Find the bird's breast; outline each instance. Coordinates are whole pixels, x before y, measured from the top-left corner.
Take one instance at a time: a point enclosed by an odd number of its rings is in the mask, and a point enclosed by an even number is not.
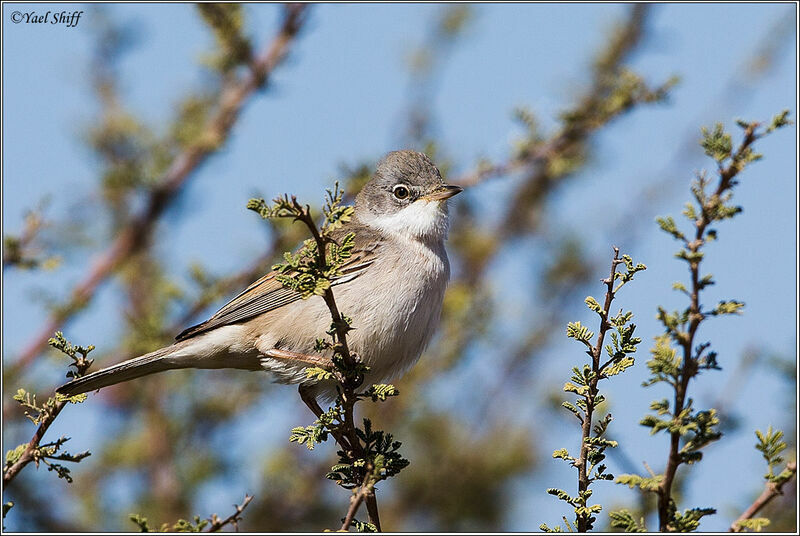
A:
[[[384,381],[400,375],[414,364],[430,340],[438,324],[444,293],[449,275],[449,265],[443,244],[429,245],[410,239],[381,250],[381,258],[362,275],[351,283],[334,289],[339,309],[353,319],[354,330],[348,335],[350,346],[371,368],[370,381]]]

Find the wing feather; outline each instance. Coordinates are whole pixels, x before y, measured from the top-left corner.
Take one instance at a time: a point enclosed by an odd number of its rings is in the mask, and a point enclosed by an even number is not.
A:
[[[237,323],[274,310],[301,299],[301,294],[282,285],[276,278],[277,272],[272,271],[254,282],[214,314],[211,318],[204,322],[186,329],[177,336],[175,340],[182,341],[221,326]],[[369,237],[369,239],[360,239],[357,232],[352,257],[342,267],[342,275],[332,282],[333,286],[349,283],[358,277],[373,264],[375,253],[381,245],[381,240],[369,231],[360,235]],[[354,229],[342,229],[343,233]]]

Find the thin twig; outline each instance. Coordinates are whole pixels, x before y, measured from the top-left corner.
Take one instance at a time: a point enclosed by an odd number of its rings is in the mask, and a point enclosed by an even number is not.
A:
[[[231,524],[238,533],[238,523],[241,519],[241,516],[244,510],[252,500],[253,496],[249,495],[245,495],[244,499],[241,505],[235,505],[235,512],[226,518],[221,520],[216,514],[212,514],[209,527],[207,528],[205,532],[214,532],[218,531],[227,525]]]
[[[692,287],[690,296],[689,323],[687,331],[683,333],[680,342],[683,353],[682,365],[676,385],[673,406],[673,416],[677,416],[684,412],[689,382],[698,372],[698,360],[693,354],[694,342],[697,331],[705,316],[701,311],[700,298],[701,285],[700,280],[700,260],[694,260],[689,264]],[[738,148],[732,155],[730,165],[719,168],[719,182],[714,192],[703,205],[698,219],[695,224],[696,230],[693,240],[684,239],[684,245],[691,253],[697,253],[705,243],[706,228],[712,223],[708,211],[712,204],[720,203],[721,196],[732,186],[733,180],[742,168],[738,163],[758,138],[756,131],[759,123],[752,123],[745,128],[743,140]],[[681,431],[675,431],[670,434],[670,444],[668,457],[663,479],[657,490],[658,500],[659,530],[665,532],[669,530],[670,506],[673,482],[678,468],[682,462],[680,451]]]
[[[359,386],[350,378],[341,378],[342,389],[340,395],[342,402],[343,422],[340,430],[332,434],[341,447],[353,458],[363,458],[365,453],[357,434],[354,419],[354,405],[359,400],[354,390]],[[350,505],[341,530],[347,530],[351,524],[357,511],[364,499],[368,499],[369,519],[378,528],[379,523],[376,500],[374,494],[374,481],[372,464],[368,462],[366,466],[363,481],[357,492],[351,498]],[[346,367],[351,368],[356,365],[356,360],[349,350],[346,337],[349,326],[344,320],[337,306],[332,289],[327,287],[322,296],[330,312],[338,347],[337,352],[342,358]],[[318,229],[307,205],[301,206],[293,195],[291,200],[298,214],[297,219],[307,226],[317,246],[317,261],[320,266],[327,266],[327,242]],[[301,396],[313,412],[314,409],[305,398],[301,389]]]
[[[174,201],[190,175],[226,140],[248,97],[267,84],[271,74],[287,55],[290,45],[299,32],[304,21],[305,4],[290,4],[285,7],[284,20],[278,33],[264,52],[252,61],[248,75],[241,79],[233,79],[224,86],[220,93],[217,112],[208,122],[200,139],[204,141],[187,148],[177,156],[163,177],[150,192],[147,199],[145,209],[120,230],[113,242],[95,262],[84,279],[74,287],[66,304],[51,314],[42,327],[23,350],[15,365],[17,369],[25,368],[43,349],[52,333],[56,331],[76,312],[90,302],[100,285],[104,282],[129,258],[145,245],[157,221]]]
[[[783,494],[782,487],[796,475],[797,467],[796,462],[788,462],[786,468],[792,475],[778,483],[766,481],[765,488],[761,494],[730,526],[729,532],[740,532],[742,529],[739,522],[752,518],[771,501],[776,497]]]
[[[580,453],[577,466],[578,474],[578,486],[579,494],[588,490],[591,483],[587,469],[590,446],[588,440],[591,436],[593,413],[596,398],[598,394],[598,385],[603,368],[600,364],[605,334],[611,327],[608,318],[611,304],[615,296],[614,283],[617,266],[622,262],[619,257],[619,247],[613,246],[614,256],[611,264],[610,277],[602,281],[607,287],[603,309],[600,315],[601,321],[596,344],[590,351],[592,359],[592,370],[594,374],[588,385],[589,389],[586,395],[586,406],[582,423],[582,436]],[[586,533],[589,529],[589,519],[591,514],[577,515],[577,531]]]
[[[20,457],[14,464],[4,469],[3,478],[4,487],[10,483],[24,467],[37,459],[36,455],[42,439],[47,431],[68,401],[64,400],[55,403],[52,410],[48,413],[42,421]]]

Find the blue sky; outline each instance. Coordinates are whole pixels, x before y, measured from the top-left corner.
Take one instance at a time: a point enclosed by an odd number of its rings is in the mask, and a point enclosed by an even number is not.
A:
[[[242,207],[254,193],[270,196],[287,190],[311,200],[336,179],[339,166],[394,150],[403,130],[408,90],[407,59],[421,42],[439,6],[419,4],[367,5],[317,5],[289,61],[275,75],[270,90],[249,102],[225,148],[198,171],[177,208],[186,211],[179,220],[168,215],[160,227],[168,262],[180,275],[194,259],[223,274],[249,261],[263,244],[263,225]],[[620,295],[620,306],[635,310],[645,352],[659,328],[654,318],[655,304],[678,308],[681,299],[669,290],[669,282],[685,278],[684,266],[670,257],[677,247],[651,223],[657,214],[679,215],[693,171],[708,164],[697,151],[674,160],[689,135],[699,138],[699,127],[720,120],[731,126],[734,118],[765,120],[786,107],[796,119],[796,34],[788,35],[773,67],[754,89],[730,96],[724,87],[779,19],[796,19],[795,4],[672,4],[654,7],[651,36],[630,64],[653,84],[676,74],[682,77],[668,104],[646,107],[615,123],[597,139],[597,157],[558,197],[549,218],[553,225],[582,230],[584,242],[600,259],[619,238],[608,232],[635,203],[636,193],[662,179],[663,186],[635,241],[617,245],[650,268]],[[480,157],[503,158],[518,130],[511,117],[514,106],[528,105],[548,128],[586,82],[591,58],[611,25],[628,9],[624,5],[508,4],[474,6],[475,15],[463,40],[443,66],[432,107],[445,152],[466,172]],[[76,28],[10,22],[13,10],[91,10],[88,5],[3,5],[3,233],[19,232],[24,212],[50,194],[50,215],[62,218],[78,206],[90,223],[98,200],[87,199],[96,182],[98,166],[81,138],[98,113],[90,88],[91,19],[86,13]],[[709,290],[706,303],[735,297],[747,303],[745,316],[709,322],[702,335],[713,342],[723,363],[737,359],[743,348],[768,342],[768,349],[790,355],[796,352],[796,130],[793,126],[759,143],[766,158],[747,171],[735,196],[746,211],[731,224],[720,225],[720,242],[710,247],[707,268],[720,282]],[[177,98],[204,81],[197,60],[213,43],[190,5],[114,4],[105,7],[113,19],[131,23],[137,32],[136,43],[119,64],[123,99],[130,108],[155,125],[172,115]],[[688,503],[716,503],[721,513],[703,524],[705,530],[724,529],[730,517],[724,507],[748,500],[763,470],[749,431],[713,447],[716,453],[695,469],[698,473]],[[35,288],[61,297],[85,271],[88,260],[76,258],[54,272],[3,274],[3,356],[10,359],[37,329],[45,315]],[[615,410],[620,433],[636,439],[630,448],[659,461],[663,442],[634,424],[657,394],[638,389],[645,367],[618,381],[617,401],[626,390],[638,397]],[[109,285],[102,290],[94,306],[70,325],[69,338],[111,346],[121,327],[117,313],[119,298]],[[743,387],[737,409],[752,408],[741,428],[749,430],[782,420],[781,407],[770,402],[781,383],[764,370]],[[526,530],[559,520],[556,501],[537,487],[523,486],[506,530]],[[543,385],[560,381],[580,354],[567,342],[555,346],[540,375]],[[273,35],[279,7],[272,5],[248,5],[248,28],[260,45]],[[710,403],[733,371],[733,367],[698,380],[697,399]],[[483,201],[491,218],[493,198],[508,185],[487,183],[464,194]],[[566,485],[573,477],[545,460],[547,485]],[[631,496],[622,486],[600,486],[594,497],[603,502]],[[733,477],[724,460],[745,455],[743,472]],[[560,435],[540,448],[545,455],[567,441]],[[520,318],[509,318],[514,327],[525,329]]]

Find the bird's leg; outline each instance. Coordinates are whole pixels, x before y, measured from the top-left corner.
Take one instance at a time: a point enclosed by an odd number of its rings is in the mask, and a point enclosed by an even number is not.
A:
[[[312,412],[319,419],[324,412],[318,403],[309,385],[300,384],[298,389],[300,396],[303,401]],[[337,431],[329,428],[330,433],[343,449],[352,453],[353,450],[347,438]]]
[[[310,386],[304,384],[300,384],[298,390],[302,400],[307,406],[314,414],[318,419],[324,413],[321,407],[318,403],[315,396],[312,394]]]

